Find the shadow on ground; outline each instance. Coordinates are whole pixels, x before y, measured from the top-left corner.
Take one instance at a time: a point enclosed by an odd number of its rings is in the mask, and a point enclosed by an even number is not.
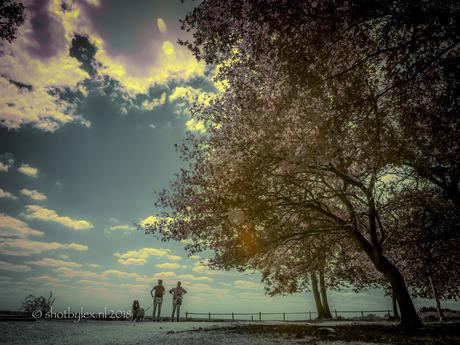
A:
[[[394,324],[356,324],[333,326],[309,325],[302,324],[270,325],[257,325],[253,324],[245,325],[239,325],[235,327],[225,327],[226,332],[234,332],[240,334],[256,335],[264,337],[270,336],[287,340],[290,339],[311,339],[312,337],[318,340],[333,342],[339,341],[354,342],[407,345],[434,344],[456,345],[460,344],[460,322],[454,322],[425,324],[425,327],[420,329],[406,329]],[[224,330],[221,328],[203,329],[210,332]]]

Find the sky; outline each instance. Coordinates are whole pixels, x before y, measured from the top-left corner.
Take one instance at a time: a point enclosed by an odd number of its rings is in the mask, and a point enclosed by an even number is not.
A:
[[[150,289],[162,278],[167,289],[174,287],[179,280],[187,291],[181,311],[222,313],[283,312],[315,311],[312,293],[300,293],[284,297],[266,297],[258,272],[210,271],[205,264],[211,253],[190,257],[184,249],[185,243],[163,242],[134,228],[133,222],[149,222],[159,211],[154,208],[155,192],[166,187],[183,165],[174,147],[184,139],[186,131],[204,131],[203,127],[191,119],[188,109],[195,97],[202,103],[222,92],[222,85],[213,82],[214,68],[197,62],[189,51],[177,44],[178,38],[186,39],[190,34],[180,30],[179,20],[197,3],[177,0],[24,0],[26,20],[13,43],[4,42],[0,47],[0,292],[0,310],[18,310],[28,294],[48,297],[50,290],[56,298],[54,308],[58,311],[69,308],[97,313],[105,310],[130,310],[133,299],[138,299],[145,310],[152,304]],[[356,294],[346,290],[328,293],[331,310],[391,310],[391,300],[378,290]],[[162,315],[171,313],[171,298],[166,296]],[[417,300],[416,305],[435,305],[432,301]]]

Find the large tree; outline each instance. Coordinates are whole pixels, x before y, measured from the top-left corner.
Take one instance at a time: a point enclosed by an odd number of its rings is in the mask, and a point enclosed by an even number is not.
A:
[[[386,212],[390,197],[381,187],[390,171],[408,171],[408,179],[429,181],[428,185],[458,206],[459,186],[460,127],[458,112],[458,5],[456,1],[424,2],[386,0],[372,3],[365,1],[295,1],[261,0],[231,1],[205,0],[184,20],[184,28],[193,29],[194,42],[184,42],[198,58],[218,66],[217,80],[228,86],[226,92],[208,106],[196,105],[192,111],[197,121],[203,121],[207,129],[206,136],[190,135],[181,152],[191,165],[181,172],[169,190],[160,193],[157,205],[172,210],[164,215],[173,219],[155,224],[152,228],[169,238],[194,240],[189,249],[212,248],[218,254],[227,251],[232,239],[242,236],[274,245],[316,237],[353,242],[390,284],[401,309],[401,320],[404,325],[421,325],[403,277],[386,253],[387,241],[395,227],[395,219]],[[229,222],[228,214],[239,208],[244,215],[244,229]]]

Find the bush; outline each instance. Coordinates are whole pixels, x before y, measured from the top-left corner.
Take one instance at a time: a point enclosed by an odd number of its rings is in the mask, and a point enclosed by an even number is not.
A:
[[[46,313],[50,313],[53,302],[56,300],[52,296],[52,290],[47,300],[42,296],[36,297],[32,294],[27,296],[20,309],[25,311],[30,314],[34,313],[34,316],[44,317]]]

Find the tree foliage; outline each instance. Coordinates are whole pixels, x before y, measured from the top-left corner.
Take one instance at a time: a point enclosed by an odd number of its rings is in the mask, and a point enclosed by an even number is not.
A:
[[[22,305],[21,309],[25,311],[34,315],[40,315],[43,317],[51,311],[52,304],[53,304],[55,300],[51,291],[47,300],[44,296],[36,297],[35,295],[31,294],[28,295]],[[41,313],[36,313],[39,311]]]
[[[401,230],[395,238],[391,239],[393,250],[392,256],[402,270],[410,288],[413,296],[434,299],[435,297],[431,282],[439,298],[446,300],[460,298],[460,268],[457,264],[460,260],[460,254],[458,250],[460,246],[460,217],[452,201],[446,201],[440,194],[412,191],[401,195],[395,202],[395,206],[400,214],[401,224]]]
[[[16,37],[17,27],[23,25],[25,21],[24,12],[25,6],[21,3],[16,3],[11,0],[0,0],[0,39],[8,41],[10,44]]]
[[[385,279],[391,287],[400,306],[402,324],[420,325],[403,277],[392,257],[390,240],[399,228],[398,213],[390,207],[399,194],[423,184],[425,193],[436,193],[458,208],[459,187],[460,127],[458,109],[458,2],[406,1],[385,0],[377,2],[260,0],[232,1],[205,0],[183,20],[184,29],[193,30],[193,42],[180,42],[192,50],[196,57],[219,67],[216,79],[228,87],[226,91],[208,105],[195,104],[191,114],[208,128],[205,135],[190,134],[180,150],[189,168],[181,171],[168,189],[160,192],[156,206],[166,209],[162,220],[149,228],[167,239],[192,239],[189,249],[193,252],[208,248],[215,250],[217,264],[237,267],[243,264],[258,268],[282,266],[280,251],[293,246],[301,246],[307,249],[300,257],[308,266],[321,261],[318,254],[331,243],[340,243],[342,247],[358,251]],[[236,211],[245,215],[236,223],[229,217]],[[399,177],[390,184],[388,175]],[[307,255],[310,248],[316,248],[313,255]]]

